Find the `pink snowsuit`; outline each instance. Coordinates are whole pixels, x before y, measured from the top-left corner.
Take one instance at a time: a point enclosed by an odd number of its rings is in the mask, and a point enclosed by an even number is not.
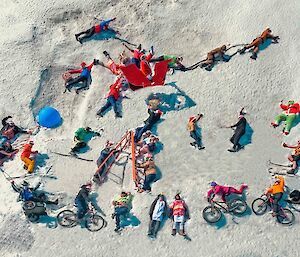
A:
[[[241,185],[240,189],[238,190],[232,187],[226,186],[216,185],[216,186],[208,191],[207,196],[210,199],[213,199],[215,195],[220,195],[222,200],[222,201],[226,202],[226,201],[225,197],[233,193],[238,194],[242,194],[244,189],[247,187],[245,185]],[[213,195],[212,198],[211,197],[211,195]]]

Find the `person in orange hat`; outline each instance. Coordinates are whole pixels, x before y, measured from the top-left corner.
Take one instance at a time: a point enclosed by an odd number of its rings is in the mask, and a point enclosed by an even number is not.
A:
[[[75,90],[77,94],[82,90],[88,87],[88,82],[91,81],[91,70],[94,65],[99,64],[99,60],[94,59],[94,60],[91,64],[87,66],[88,65],[84,62],[81,63],[81,68],[79,69],[71,70],[67,71],[67,74],[73,74],[80,73],[80,75],[74,78],[73,79],[70,75],[66,81],[65,86],[68,91],[70,91],[71,87],[75,84],[79,83],[83,84]],[[63,77],[66,77],[66,74],[64,74]]]
[[[205,148],[202,144],[202,140],[199,132],[200,128],[197,126],[197,122],[203,117],[203,114],[198,114],[198,115],[190,117],[188,122],[187,129],[190,133],[190,135],[195,141],[189,144],[192,146],[196,148],[197,146],[199,150],[201,150]]]
[[[278,43],[279,36],[274,36],[271,34],[272,32],[270,28],[268,26],[262,33],[261,35],[253,40],[252,43],[248,44],[243,48],[240,50],[239,51],[240,54],[242,54],[248,49],[253,49],[253,52],[250,58],[256,60],[258,51],[259,51],[259,47],[268,39],[271,39],[273,43]]]
[[[265,194],[270,196],[273,200],[273,202],[272,206],[274,214],[277,214],[279,210],[279,204],[278,204],[282,197],[284,192],[284,188],[285,182],[283,176],[280,176],[276,175],[275,177],[275,181],[273,185],[265,190]]]
[[[31,157],[32,154],[38,154],[38,151],[32,151],[32,146],[33,148],[34,143],[31,139],[28,144],[25,144],[21,155],[21,159],[24,163],[24,168],[30,173],[32,173],[34,169],[35,164],[35,160],[32,158]]]

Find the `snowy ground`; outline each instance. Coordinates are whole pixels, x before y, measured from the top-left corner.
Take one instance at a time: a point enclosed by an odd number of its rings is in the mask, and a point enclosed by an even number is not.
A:
[[[68,196],[63,200],[69,204],[78,191],[80,185],[88,180],[95,171],[96,165],[52,155],[49,150],[65,152],[71,147],[73,134],[78,127],[89,125],[96,129],[105,128],[104,136],[90,141],[91,150],[84,156],[96,159],[102,146],[107,139],[118,141],[126,130],[140,125],[146,116],[145,100],[152,91],[185,98],[174,86],[152,88],[129,93],[130,99],[123,100],[123,118],[115,120],[112,110],[100,120],[95,114],[104,101],[103,97],[114,78],[108,71],[98,66],[93,69],[93,82],[89,90],[79,95],[74,93],[64,94],[61,74],[69,67],[78,65],[83,60],[89,62],[96,58],[103,60],[102,52],[107,49],[115,59],[123,49],[119,41],[102,41],[92,40],[82,45],[75,41],[74,34],[91,26],[94,22],[93,17],[106,18],[117,16],[116,26],[120,29],[122,36],[131,42],[142,43],[145,48],[154,45],[157,54],[166,53],[182,55],[186,64],[192,64],[204,58],[206,52],[225,43],[237,44],[251,42],[266,26],[270,26],[275,35],[280,35],[280,43],[271,45],[259,53],[256,61],[249,59],[249,54],[237,55],[228,63],[220,63],[210,73],[200,69],[184,73],[179,72],[167,78],[167,82],[172,82],[197,104],[193,107],[169,110],[156,129],[164,148],[156,157],[156,163],[163,176],[153,187],[153,195],[135,195],[133,203],[133,213],[140,221],[139,226],[126,228],[119,236],[113,231],[114,223],[110,218],[112,198],[123,189],[133,190],[130,164],[126,167],[123,187],[110,180],[95,192],[99,194],[98,203],[106,215],[108,226],[96,234],[79,227],[68,229],[47,227],[45,222],[38,224],[28,224],[25,220],[15,194],[6,180],[0,176],[0,256],[171,256],[228,256],[233,257],[298,256],[299,224],[300,215],[296,213],[296,224],[292,227],[282,227],[269,215],[258,217],[250,212],[235,224],[229,215],[225,215],[226,220],[218,227],[209,225],[202,219],[202,210],[207,204],[204,197],[211,180],[236,186],[244,182],[249,185],[247,200],[249,205],[271,183],[266,164],[268,159],[283,163],[289,151],[281,147],[282,142],[295,143],[300,135],[300,126],[294,128],[288,137],[283,137],[278,130],[271,129],[269,123],[279,111],[278,101],[291,99],[300,100],[299,77],[299,34],[300,2],[295,0],[285,1],[264,0],[238,1],[181,0],[143,1],[129,0],[125,1],[57,0],[40,1],[36,0],[0,0],[1,48],[1,117],[12,114],[16,123],[26,127],[34,127],[33,112],[47,104],[59,109],[64,119],[63,126],[55,130],[43,130],[34,137],[36,150],[48,155],[47,165],[53,164],[53,170],[58,180],[44,179],[45,190],[52,192],[63,192]],[[187,224],[187,231],[193,242],[188,242],[179,237],[174,238],[170,235],[171,223],[167,221],[155,242],[147,239],[148,209],[156,194],[164,192],[170,201],[179,189],[191,210],[191,219]],[[226,151],[232,131],[218,127],[235,122],[240,106],[245,106],[248,112],[247,120],[253,130],[252,143],[234,155]],[[186,126],[188,116],[201,112],[205,115],[202,124],[204,142],[207,148],[200,152],[192,149]],[[10,175],[24,174],[19,157],[3,166]],[[300,187],[298,178],[287,178],[287,184],[291,189]],[[122,172],[122,167],[114,167],[113,172],[119,176]]]

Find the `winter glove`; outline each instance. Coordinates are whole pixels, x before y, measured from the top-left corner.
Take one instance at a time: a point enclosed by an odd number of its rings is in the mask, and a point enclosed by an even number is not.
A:
[[[93,64],[95,65],[99,65],[99,60],[98,59],[94,59]]]

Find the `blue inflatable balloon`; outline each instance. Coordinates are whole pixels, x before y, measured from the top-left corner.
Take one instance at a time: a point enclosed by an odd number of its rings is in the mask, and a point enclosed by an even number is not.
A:
[[[48,106],[46,106],[40,110],[37,116],[37,120],[39,124],[40,125],[44,127],[51,128],[52,128],[56,127],[60,125],[62,121],[62,119],[59,113],[55,108]]]

